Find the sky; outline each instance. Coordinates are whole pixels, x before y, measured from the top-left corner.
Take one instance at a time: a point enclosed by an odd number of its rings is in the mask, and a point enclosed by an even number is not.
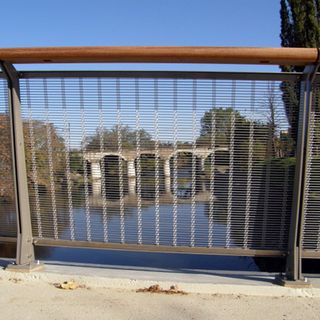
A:
[[[0,26],[2,33],[0,40],[0,47],[71,46],[239,46],[262,47],[279,47],[280,17],[279,18],[280,0],[230,0],[226,1],[216,0],[89,0],[15,0],[1,2],[1,13]],[[29,66],[21,65],[17,66],[20,70],[33,69],[102,69],[106,70],[123,69],[134,70],[138,69],[147,70],[238,70],[277,71],[278,67],[266,66],[248,66],[194,65],[156,65],[130,64],[124,65],[63,65]]]
[[[0,48],[14,47],[80,46],[237,46],[260,47],[280,47],[280,19],[279,14],[280,0],[111,0],[15,0],[1,2],[2,15],[0,21],[0,26],[2,33],[0,40]],[[82,64],[74,65],[48,64],[46,65],[15,65],[18,70],[168,70],[211,71],[268,71],[275,72],[279,70],[277,66],[265,66],[178,64]],[[70,123],[75,132],[72,144],[78,144],[79,110],[75,109],[70,116]],[[89,114],[86,118],[88,126],[87,133],[94,132],[98,124],[98,120],[94,114],[91,119]],[[188,123],[184,118],[184,124],[190,140],[190,126],[193,126],[191,117]],[[141,123],[143,127],[153,126],[148,119],[141,118]],[[62,119],[49,119],[58,126],[63,128]],[[126,124],[133,116],[129,111],[126,122],[125,114],[121,120]],[[51,113],[55,116],[57,106],[53,104]],[[44,116],[41,104],[39,118]],[[202,114],[198,113],[198,123]],[[117,118],[108,116],[116,122]],[[165,120],[168,114],[163,114]],[[169,112],[164,108],[164,113]]]

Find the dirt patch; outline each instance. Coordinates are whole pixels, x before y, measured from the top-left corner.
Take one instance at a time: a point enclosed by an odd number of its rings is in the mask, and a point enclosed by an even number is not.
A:
[[[174,285],[170,286],[170,288],[168,289],[162,289],[158,283],[147,288],[145,288],[137,289],[136,292],[148,292],[153,293],[172,294],[178,294],[185,295],[188,294],[184,291],[178,289],[178,286]]]
[[[84,289],[90,289],[85,285],[76,283],[75,281],[71,280],[72,281],[67,281],[60,283],[53,283],[53,286],[59,289],[66,290]]]
[[[22,282],[22,279],[16,278],[10,278],[7,280],[13,283],[17,283],[15,284]]]

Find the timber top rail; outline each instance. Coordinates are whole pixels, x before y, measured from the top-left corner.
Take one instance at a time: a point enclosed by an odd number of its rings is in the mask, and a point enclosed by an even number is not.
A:
[[[11,63],[200,63],[247,64],[289,65],[301,65],[314,64],[319,61],[319,48],[264,48],[242,47],[147,47],[143,46],[139,47],[101,47],[49,47],[27,48],[6,48],[0,49],[0,60]]]

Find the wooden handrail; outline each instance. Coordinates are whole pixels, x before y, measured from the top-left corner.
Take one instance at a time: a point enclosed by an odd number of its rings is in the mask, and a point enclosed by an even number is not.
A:
[[[259,48],[237,47],[42,47],[40,48],[6,48],[0,49],[0,60],[12,63],[188,63],[251,64],[288,65],[303,65],[312,64],[318,62],[318,48]]]

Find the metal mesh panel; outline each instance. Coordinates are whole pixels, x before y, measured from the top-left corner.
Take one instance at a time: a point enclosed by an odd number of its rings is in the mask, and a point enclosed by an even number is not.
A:
[[[12,172],[11,140],[10,123],[8,105],[8,93],[6,80],[0,78],[0,135],[1,139],[0,150],[0,236],[16,237],[16,217],[14,201],[14,190]]]
[[[320,250],[320,101],[319,103],[320,95],[320,86],[318,82],[314,89],[312,106],[310,112],[309,131],[307,153],[306,173],[305,196],[305,206],[303,232],[303,248],[307,250],[316,251]]]
[[[182,79],[133,77],[61,78],[37,78],[21,80],[22,113],[29,130],[25,131],[33,228],[34,236],[41,238],[96,241],[100,242],[201,247],[214,247],[282,250],[286,248],[291,204],[294,167],[293,142],[284,103],[289,101],[289,94],[280,89],[285,82],[266,80],[257,81],[217,79],[197,79],[193,76]]]

